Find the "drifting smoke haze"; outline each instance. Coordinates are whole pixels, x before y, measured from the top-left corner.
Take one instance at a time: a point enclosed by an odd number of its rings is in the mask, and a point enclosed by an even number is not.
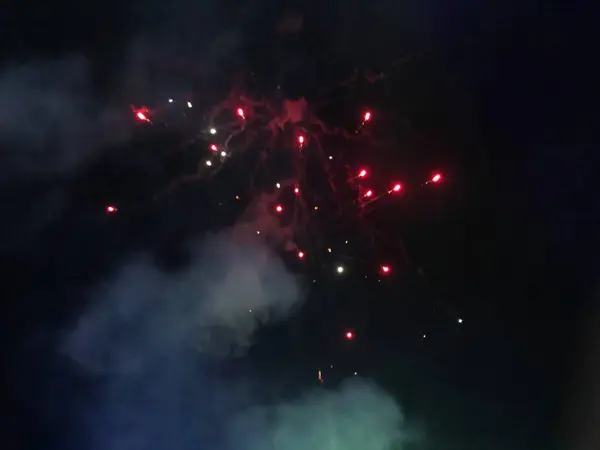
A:
[[[273,209],[277,202],[279,193],[276,191],[270,194],[266,193],[259,194],[256,199],[250,205],[239,224],[233,230],[232,237],[236,239],[251,240],[255,240],[268,243],[272,246],[278,247],[288,251],[292,251],[297,250],[297,246],[294,240],[294,233],[291,226],[283,227],[278,216],[273,213]],[[288,188],[294,185],[294,181],[284,181],[279,184],[283,188]]]
[[[0,161],[3,168],[2,177],[32,177],[63,174],[72,172],[89,162],[106,146],[121,142],[130,137],[130,126],[129,111],[98,102],[92,91],[90,66],[85,58],[74,57],[56,61],[34,62],[10,67],[0,73],[0,140],[3,148],[0,154]]]
[[[107,281],[92,291],[88,306],[65,337],[61,349],[85,374],[103,379],[95,401],[83,407],[86,435],[85,448],[114,450],[137,448],[166,449],[280,449],[285,450],[346,448],[385,450],[402,438],[402,415],[394,400],[370,382],[356,379],[334,391],[313,388],[298,398],[265,403],[256,392],[270,389],[267,381],[249,371],[238,373],[235,380],[216,375],[213,369],[237,348],[236,356],[242,356],[259,324],[270,324],[290,317],[301,303],[299,279],[287,272],[282,262],[252,230],[260,217],[246,222],[191,247],[193,255],[189,266],[175,273],[161,272],[148,257],[141,257],[123,266]],[[251,211],[261,211],[257,205]]]
[[[0,72],[0,163],[2,167],[0,182],[73,174],[91,162],[110,146],[125,143],[132,135],[132,113],[128,103],[137,98],[165,101],[171,97],[190,93],[189,73],[196,77],[202,73],[188,63],[179,70],[189,72],[185,82],[180,73],[176,78],[169,70],[162,70],[169,55],[173,58],[173,50],[183,38],[180,31],[171,29],[170,37],[161,40],[149,34],[140,35],[126,46],[124,61],[112,68],[114,72],[119,74],[108,96],[98,90],[94,83],[99,75],[92,60],[80,55],[74,55],[52,60],[34,60],[6,65]],[[214,71],[216,63],[236,49],[237,33],[233,30],[220,33],[207,44],[205,60],[201,66]],[[189,55],[184,51],[181,59]]]
[[[141,258],[123,267],[116,275],[93,294],[90,309],[80,320],[67,346],[69,354],[85,367],[94,368],[104,357],[97,356],[96,351],[111,353],[109,365],[101,364],[101,370],[122,371],[133,361],[140,358],[145,359],[146,352],[157,352],[163,347],[170,350],[181,347],[205,349],[217,345],[210,337],[204,338],[203,332],[216,328],[220,330],[221,351],[233,346],[247,347],[251,336],[260,321],[284,319],[300,301],[295,278],[286,272],[281,261],[267,249],[256,242],[236,240],[229,234],[212,237],[192,251],[195,255],[186,269],[175,274],[162,272],[153,265],[150,258]],[[137,347],[140,343],[148,344],[146,348]],[[121,341],[124,332],[127,339]]]
[[[276,194],[262,194],[251,204],[240,222],[232,228],[189,245],[191,257],[185,268],[174,271],[163,271],[150,254],[130,255],[101,283],[86,290],[83,309],[50,352],[45,346],[44,354],[68,358],[70,370],[90,382],[92,392],[82,395],[69,385],[60,391],[69,401],[52,397],[43,408],[57,412],[73,401],[73,418],[63,448],[115,450],[148,449],[266,450],[327,449],[387,450],[405,438],[402,413],[392,397],[367,380],[354,379],[334,391],[315,387],[294,398],[266,401],[257,393],[271,390],[270,382],[246,367],[232,379],[217,375],[217,366],[234,356],[243,360],[259,328],[290,318],[302,303],[300,279],[288,272],[273,248],[296,250],[291,228],[282,228],[272,209]],[[12,66],[0,73],[0,159],[2,184],[80,174],[108,146],[125,142],[131,137],[132,113],[120,100],[117,107],[94,93],[92,72],[87,58],[74,57]],[[167,11],[178,11],[177,17],[165,18],[147,5],[164,25],[135,40],[128,60],[113,70],[122,74],[112,93],[119,99],[125,91],[168,98],[189,90],[189,86],[148,78],[153,66],[175,48],[182,59],[202,52],[205,58],[201,66],[208,72],[217,72],[217,64],[237,56],[245,37],[236,24],[205,39],[200,32],[207,27],[194,25],[196,36],[185,35],[179,21],[189,16],[188,12],[170,5]],[[33,229],[18,241],[13,233],[3,233],[3,241],[24,245],[46,224],[62,220],[57,211],[70,208],[68,195],[62,187],[41,193],[21,220],[14,219],[14,230]],[[285,122],[299,123],[306,108],[305,101],[285,102]],[[302,28],[302,17],[294,16],[279,23],[279,32],[296,33]],[[217,21],[208,13],[198,15],[217,28]],[[249,9],[256,17],[261,9]]]
[[[374,385],[365,381],[352,381],[345,384],[333,392],[314,390],[297,400],[266,407],[251,408],[234,418],[230,436],[235,444],[234,448],[261,449],[267,448],[293,450],[367,449],[376,450],[390,449],[394,445],[401,445],[404,437],[401,430],[402,416],[397,405],[389,396]]]
[[[60,221],[62,215],[69,206],[69,192],[65,188],[63,181],[78,174],[89,167],[108,147],[126,142],[131,136],[131,113],[126,107],[113,105],[110,100],[98,98],[94,91],[90,62],[85,57],[66,57],[58,60],[34,61],[11,65],[0,71],[0,207],[5,211],[10,211],[0,225],[0,249],[18,252],[31,245],[45,228]]]

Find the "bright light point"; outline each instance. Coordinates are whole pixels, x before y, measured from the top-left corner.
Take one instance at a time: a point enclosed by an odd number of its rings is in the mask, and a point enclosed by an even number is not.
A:
[[[188,101],[187,104],[188,108],[192,108],[192,103]]]
[[[217,132],[218,131],[214,128],[210,128],[209,132],[210,132],[211,135],[215,135]]]
[[[355,338],[353,337],[355,337],[353,332],[352,331],[348,331],[345,333],[345,337],[347,340],[351,340]]]
[[[218,151],[218,148],[216,144],[211,144],[210,146],[210,150],[214,152]]]
[[[314,210],[316,211],[320,208],[318,206],[314,206]]]
[[[425,334],[423,334],[422,338],[425,339],[427,338],[427,335]]]
[[[440,182],[442,179],[442,175],[440,173],[435,173],[431,179],[431,182],[436,183]]]
[[[256,233],[258,235],[260,235],[260,231],[257,230]]]
[[[278,189],[282,187],[281,186],[280,183],[276,183],[276,186]]]
[[[237,194],[235,197],[236,200],[240,200],[240,198]]]
[[[304,136],[300,135],[297,139],[299,144],[302,145],[304,144],[305,140]]]
[[[366,169],[362,169],[358,174],[358,177],[363,178],[367,176],[367,171]]]
[[[329,156],[329,160],[333,160],[333,156]]]
[[[206,166],[210,166],[208,167],[212,166],[212,162],[209,160],[208,160],[205,162]]]
[[[118,209],[117,208],[116,206],[112,205],[108,205],[105,209],[107,213],[116,213]]]
[[[372,196],[373,195],[373,191],[371,190],[369,190],[363,195],[368,198]]]
[[[464,323],[463,322],[463,319],[462,318],[458,318],[457,322],[460,324]]]
[[[394,185],[392,189],[393,192],[400,192],[402,188],[402,185],[398,183]]]
[[[242,108],[238,108],[236,112],[239,117],[243,119],[245,119],[245,117],[244,110]]]
[[[175,101],[171,98],[169,98],[168,101],[168,103],[172,103]]]
[[[347,240],[346,239],[345,244],[348,244],[349,241]]]
[[[371,118],[371,112],[367,112],[369,111],[365,112],[364,117],[364,122],[366,122],[370,120]]]
[[[328,253],[331,253],[333,251],[331,250],[333,249],[329,248],[327,249]]]
[[[146,122],[150,122],[150,119],[148,115],[150,113],[149,109],[145,107],[140,107],[142,108],[134,108],[133,111],[135,115],[135,118],[139,121]]]
[[[354,372],[354,376],[357,376],[359,374],[356,372]]]
[[[276,205],[275,210],[278,214],[279,213],[283,212],[283,206],[281,205]]]
[[[298,250],[297,255],[299,259],[303,259],[305,255],[305,253],[301,251],[299,251]]]
[[[227,155],[228,154],[224,151],[222,151],[221,154],[222,157],[226,157]]]
[[[252,309],[249,309],[249,313],[252,313]]]
[[[391,271],[391,270],[390,266],[386,265],[382,265],[380,268],[382,274],[385,275],[389,274]]]
[[[298,189],[300,188],[296,187],[294,189],[294,193],[297,195],[299,195],[300,190]]]
[[[344,268],[343,266],[339,266],[336,268],[337,272],[337,273],[342,274],[344,272]]]

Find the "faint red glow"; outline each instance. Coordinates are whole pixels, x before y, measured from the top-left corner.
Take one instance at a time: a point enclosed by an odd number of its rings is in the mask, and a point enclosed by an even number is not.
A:
[[[358,174],[359,179],[360,178],[363,178],[367,176],[368,173],[366,169],[361,169]]]
[[[442,179],[442,175],[440,173],[435,173],[431,179],[431,182],[436,183],[440,182]]]
[[[353,340],[355,336],[353,332],[351,331],[347,331],[345,334],[346,341],[347,340]]]
[[[373,195],[373,191],[372,190],[368,190],[364,195],[364,197],[368,198],[372,196]]]
[[[305,137],[301,135],[297,137],[297,139],[300,146],[304,146],[303,145],[305,142]]]
[[[210,150],[214,152],[218,151],[218,148],[216,144],[212,144],[210,147]]]
[[[294,189],[294,191],[295,195],[299,195],[300,191],[299,187],[296,186]]]
[[[117,212],[118,210],[116,206],[112,205],[107,205],[105,209],[108,214],[113,214]]]
[[[382,275],[386,275],[390,274],[391,270],[390,266],[386,265],[381,265],[380,267],[381,273]]]
[[[366,113],[365,111],[364,118],[364,122],[368,122],[371,118],[372,116],[371,112],[367,111]]]
[[[242,108],[238,108],[236,112],[239,117],[243,119],[245,119],[245,114],[243,109]]]
[[[393,186],[392,191],[395,192],[400,192],[402,189],[402,185],[399,183],[397,183]]]

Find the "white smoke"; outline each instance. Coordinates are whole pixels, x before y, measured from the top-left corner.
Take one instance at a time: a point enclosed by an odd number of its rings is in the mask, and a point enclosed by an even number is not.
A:
[[[247,348],[253,332],[261,321],[284,319],[300,300],[295,279],[285,269],[281,261],[266,248],[255,242],[233,241],[229,234],[214,237],[194,249],[191,263],[186,269],[174,274],[162,273],[148,257],[141,257],[125,266],[94,293],[91,306],[78,323],[68,342],[68,352],[79,363],[94,370],[107,369],[111,372],[126,372],[143,369],[145,362],[164,352],[168,353],[177,348],[198,348],[202,351],[227,352],[231,347]]]
[[[342,449],[347,450],[389,450],[394,445],[401,445],[406,436],[402,427],[403,417],[398,406],[389,395],[373,384],[363,380],[356,380],[347,383],[335,391],[313,390],[300,399],[271,406],[250,408],[234,419],[231,436],[235,449],[252,449],[303,450],[307,449],[320,450]]]
[[[241,381],[224,380],[213,374],[214,361],[226,356],[230,347],[247,348],[259,323],[269,323],[289,317],[301,302],[297,279],[286,271],[282,261],[254,234],[246,234],[243,227],[237,227],[192,247],[193,256],[188,267],[175,273],[166,273],[157,268],[149,257],[140,257],[124,266],[95,291],[86,310],[65,337],[62,350],[83,372],[102,378],[98,401],[81,407],[86,437],[85,448],[106,450],[145,449],[282,449],[351,449],[388,450],[403,438],[402,414],[391,397],[371,383],[355,380],[332,392],[316,389],[295,400],[277,402],[261,406],[255,387],[268,388],[263,380],[247,372],[240,373]],[[207,354],[213,362],[206,363]]]

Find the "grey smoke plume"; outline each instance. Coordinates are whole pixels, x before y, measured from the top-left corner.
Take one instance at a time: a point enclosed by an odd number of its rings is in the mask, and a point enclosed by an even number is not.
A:
[[[0,140],[2,147],[0,158],[3,167],[2,176],[32,176],[63,173],[74,170],[87,162],[104,146],[120,142],[129,136],[129,125],[131,121],[127,110],[113,108],[93,98],[90,68],[86,58],[75,57],[56,61],[32,62],[18,66],[12,66],[0,73]]]
[[[247,347],[258,324],[257,318],[266,323],[287,318],[301,301],[297,281],[255,233],[243,233],[244,227],[238,227],[195,246],[190,266],[176,273],[163,273],[145,256],[124,266],[95,291],[87,308],[65,338],[63,350],[84,372],[103,380],[96,401],[82,407],[85,448],[106,450],[145,449],[224,449],[241,450],[348,449],[388,450],[403,438],[401,411],[391,397],[371,383],[357,379],[334,392],[316,388],[299,399],[265,404],[256,392],[270,389],[266,381],[246,372],[238,373],[237,381],[219,378],[211,368],[216,360],[225,356],[230,346]],[[205,360],[209,353],[212,363]]]
[[[363,380],[355,380],[344,385],[338,390],[334,391],[313,390],[298,400],[265,407],[251,408],[239,415],[233,422],[231,437],[235,449],[260,449],[303,450],[307,449],[322,450],[342,449],[347,450],[389,450],[393,448],[401,448],[403,441],[408,440],[403,427],[403,417],[398,406],[389,395],[373,384]]]
[[[149,257],[141,257],[121,268],[119,272],[95,293],[90,309],[80,320],[68,343],[68,352],[76,360],[89,369],[123,372],[143,370],[145,362],[158,354],[180,348],[196,348],[204,352],[227,353],[231,347],[246,348],[253,332],[261,321],[284,319],[300,300],[295,279],[285,271],[283,264],[266,248],[255,241],[233,240],[230,233],[225,235],[215,236],[193,250],[194,255],[190,266],[177,274],[166,274],[157,269]]]
[[[273,213],[273,209],[279,197],[279,192],[275,191],[271,193],[262,193],[256,196],[256,198],[249,206],[241,221],[233,231],[232,236],[237,239],[252,239],[256,241],[265,242],[270,245],[280,247],[287,251],[292,251],[297,250],[297,246],[294,240],[294,235],[293,224],[286,227],[282,227],[280,218]],[[288,188],[294,185],[294,181],[285,180],[279,183],[282,188]]]

